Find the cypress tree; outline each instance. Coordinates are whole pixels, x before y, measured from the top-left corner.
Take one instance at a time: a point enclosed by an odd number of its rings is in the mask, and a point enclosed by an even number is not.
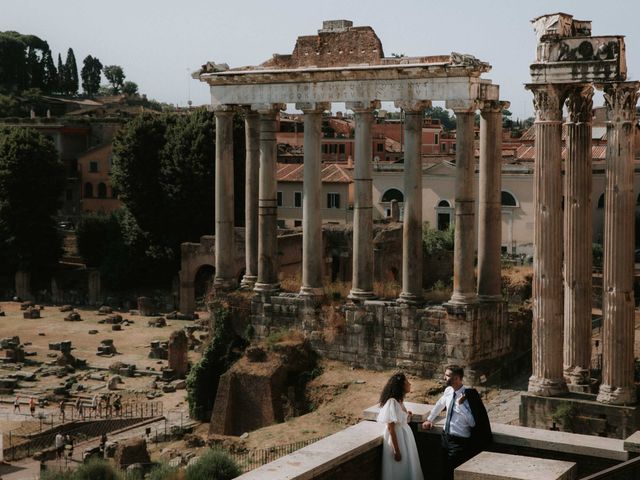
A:
[[[47,93],[51,93],[56,91],[58,86],[58,73],[54,64],[52,56],[51,51],[47,49],[44,53],[42,61],[44,69],[43,91]]]
[[[57,60],[58,66],[57,71],[58,75],[57,82],[57,87],[56,89],[57,93],[64,94],[65,92],[65,80],[66,76],[65,67],[62,61],[60,53],[58,55],[58,62]]]
[[[65,66],[65,90],[68,95],[76,95],[78,91],[79,86],[79,82],[78,71],[74,53],[72,48],[69,48],[67,54]]]

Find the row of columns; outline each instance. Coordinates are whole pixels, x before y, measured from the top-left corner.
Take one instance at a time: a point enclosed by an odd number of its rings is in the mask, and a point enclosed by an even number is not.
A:
[[[501,221],[501,113],[507,102],[489,101],[468,103],[463,107],[454,109],[457,120],[456,160],[454,286],[450,303],[461,305],[483,300],[501,300],[500,273]],[[277,269],[277,174],[276,117],[284,104],[254,105],[245,115],[246,149],[245,236],[246,267],[241,286],[263,293],[277,292],[279,288]],[[422,130],[424,110],[432,105],[430,101],[396,102],[405,114],[403,257],[401,303],[416,304],[422,301],[423,256],[422,241]],[[346,103],[355,115],[355,143],[353,237],[353,279],[349,297],[356,302],[374,298],[373,281],[372,126],[379,101]],[[318,297],[323,294],[322,198],[321,131],[322,113],[330,108],[329,103],[300,103],[295,106],[304,113],[303,255],[301,296]],[[233,106],[221,106],[215,110],[216,126],[216,230],[215,247],[216,251],[214,287],[224,289],[234,287],[233,254]],[[478,283],[474,276],[475,242],[475,147],[474,116],[477,108],[481,109],[479,227],[478,238]]]
[[[589,386],[591,359],[592,234],[591,200],[592,186],[591,124],[593,88],[590,84],[578,85],[537,84],[528,86],[534,96],[535,120],[534,221],[535,226],[533,288],[533,369],[528,391],[543,396],[557,395],[567,390],[567,383],[578,388]],[[602,85],[607,109],[607,129],[603,301],[603,357],[602,382],[597,399],[603,403],[622,404],[635,402],[634,369],[634,294],[633,289],[635,205],[633,191],[633,140],[639,82],[621,82]],[[562,110],[565,99],[568,112],[567,129],[567,153],[563,178],[562,171]]]

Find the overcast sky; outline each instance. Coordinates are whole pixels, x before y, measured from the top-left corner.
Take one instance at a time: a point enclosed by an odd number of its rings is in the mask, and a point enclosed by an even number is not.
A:
[[[356,26],[371,25],[382,41],[385,54],[428,55],[448,54],[452,51],[471,54],[493,65],[493,70],[484,76],[501,85],[501,98],[512,102],[513,116],[523,118],[532,115],[531,94],[522,87],[528,81],[528,67],[535,55],[535,39],[530,20],[538,15],[560,11],[572,14],[578,19],[593,20],[593,35],[621,34],[626,36],[627,58],[629,79],[640,79],[640,0],[529,0],[357,0],[108,0],[0,0],[0,30],[15,30],[25,34],[34,34],[47,41],[55,55],[72,47],[79,65],[87,54],[99,57],[104,65],[117,64],[123,67],[128,80],[136,81],[142,93],[161,101],[185,106],[190,96],[195,105],[209,103],[208,88],[203,84],[190,78],[190,73],[208,60],[227,63],[231,66],[256,65],[271,57],[273,53],[291,54],[297,36],[315,34],[325,19],[350,19]]]

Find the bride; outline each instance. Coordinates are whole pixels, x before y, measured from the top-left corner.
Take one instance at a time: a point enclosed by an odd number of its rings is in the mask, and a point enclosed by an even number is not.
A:
[[[404,396],[411,391],[411,384],[403,373],[396,373],[389,379],[380,396],[380,411],[376,421],[387,425],[384,431],[382,466],[382,480],[424,480],[415,440],[411,429],[408,423],[411,413],[407,411],[403,403]]]

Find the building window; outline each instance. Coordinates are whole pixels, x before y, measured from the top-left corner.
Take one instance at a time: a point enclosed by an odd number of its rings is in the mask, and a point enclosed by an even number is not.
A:
[[[84,186],[84,197],[87,198],[92,198],[93,196],[93,186],[91,183],[87,182]]]
[[[340,194],[338,193],[328,193],[327,196],[327,208],[336,208],[336,209],[340,208]]]
[[[302,192],[294,192],[294,207],[298,208],[302,207]]]
[[[436,144],[436,146],[439,142],[439,136],[436,132],[434,135],[434,144]]]
[[[437,217],[437,229],[441,231],[449,230],[451,223],[453,210],[449,201],[443,199],[438,202],[436,209]]]
[[[344,144],[339,144],[338,147],[338,153],[343,154],[345,153],[346,149],[346,145]]]
[[[389,202],[393,200],[395,200],[399,202],[399,203],[404,201],[404,197],[401,191],[393,188],[386,191],[385,192],[382,197],[382,202]]]
[[[282,191],[278,191],[277,194],[277,205],[278,207],[282,207],[283,205],[283,193]]]
[[[446,152],[446,147],[447,147],[446,143],[442,143],[440,146],[441,153],[442,152]]]
[[[506,191],[502,191],[501,194],[501,202],[502,206],[513,207],[517,207],[517,202],[515,197],[510,193]]]
[[[382,143],[378,143],[376,146],[376,151],[379,152],[383,152],[384,150],[384,144]]]
[[[107,196],[107,188],[105,184],[101,182],[101,183],[98,184],[98,187],[97,192],[98,198],[106,198]]]
[[[97,173],[98,171],[98,162],[96,161],[90,161],[89,166],[89,171],[92,173]]]
[[[302,225],[302,220],[294,220],[294,227],[301,227]]]

